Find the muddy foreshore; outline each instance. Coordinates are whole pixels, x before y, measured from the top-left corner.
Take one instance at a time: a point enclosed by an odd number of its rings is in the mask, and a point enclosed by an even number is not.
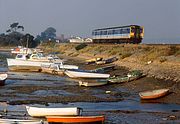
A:
[[[139,92],[149,90],[165,88],[169,88],[171,92],[169,95],[163,98],[155,100],[147,101],[141,101],[144,102],[167,103],[180,104],[180,82],[172,81],[173,80],[162,79],[156,78],[150,75],[146,75],[148,76],[141,78],[141,79],[126,83],[120,84],[116,84],[110,85],[110,87],[117,88],[117,87],[126,89],[127,91],[126,93],[129,95],[138,95]],[[79,65],[85,69],[93,69],[101,66],[96,65],[86,65],[84,60],[87,58],[82,59],[84,58],[80,57],[72,57],[64,55],[61,54],[60,57],[69,60],[68,63],[72,63],[76,65]],[[115,70],[111,72],[110,73],[111,76],[116,75],[125,76],[130,70],[130,69],[124,66],[119,66],[116,64]],[[106,65],[100,65],[103,66],[108,66]],[[145,74],[147,74],[146,72]]]
[[[5,117],[8,115],[4,115],[3,108],[7,108],[7,106],[22,106],[21,109],[25,104],[32,105],[51,106],[53,103],[57,105],[61,104],[61,106],[72,105],[76,106],[85,107],[83,114],[86,115],[105,115],[106,119],[105,124],[112,124],[127,123],[132,124],[147,123],[151,124],[160,123],[180,123],[180,111],[179,107],[172,109],[165,110],[168,108],[165,103],[168,105],[180,104],[180,100],[179,83],[168,80],[156,79],[153,77],[144,77],[138,80],[133,81],[128,83],[107,85],[98,87],[80,87],[78,84],[76,79],[71,79],[66,76],[61,77],[59,76],[41,73],[23,72],[9,72],[6,63],[6,59],[1,62],[1,68],[2,72],[7,72],[9,76],[5,86],[0,87],[0,97],[2,112],[0,109],[0,114]],[[138,95],[139,91],[154,89],[159,88],[171,88],[172,93],[167,96],[160,99],[149,101],[141,101]],[[94,69],[101,66],[93,65],[87,65],[84,63],[84,59],[76,57],[72,57],[61,54],[59,54],[60,57],[66,59],[66,63],[71,64],[78,65],[82,69]],[[124,67],[120,66],[116,66],[114,71],[110,72],[111,75],[125,75],[129,72],[129,68]],[[25,111],[22,111],[20,115],[14,116],[17,112],[16,108],[12,113],[9,107],[8,116],[15,118],[24,117]],[[86,107],[88,107],[89,102],[92,109],[87,111]],[[110,108],[114,106],[113,110],[109,110],[105,107],[110,105]],[[139,109],[139,105],[142,105],[142,109]],[[165,107],[158,106],[159,103]],[[147,111],[147,104],[150,107]],[[108,110],[101,111],[101,109],[106,109]],[[161,112],[157,112],[159,108]],[[111,91],[107,94],[106,91]],[[129,103],[125,102],[129,100]],[[129,107],[125,106],[129,104]]]

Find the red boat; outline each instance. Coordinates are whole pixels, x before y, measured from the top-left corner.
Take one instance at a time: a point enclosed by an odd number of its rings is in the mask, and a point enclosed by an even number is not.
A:
[[[154,99],[162,97],[168,94],[169,93],[169,89],[160,89],[156,90],[148,91],[140,92],[139,95],[141,98],[142,99]]]
[[[5,82],[7,78],[7,74],[0,74],[0,86],[4,86],[5,84]]]
[[[86,123],[99,122],[104,123],[105,117],[103,116],[46,116],[48,122],[53,123]]]

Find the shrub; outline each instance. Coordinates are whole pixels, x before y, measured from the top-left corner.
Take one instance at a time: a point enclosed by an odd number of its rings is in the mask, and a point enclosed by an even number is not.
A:
[[[121,59],[123,59],[132,55],[132,53],[123,53],[121,57]]]
[[[159,62],[163,63],[164,62],[168,60],[164,57],[160,57],[160,58]]]
[[[88,45],[84,43],[81,44],[77,45],[75,48],[77,51],[82,49],[86,47]]]

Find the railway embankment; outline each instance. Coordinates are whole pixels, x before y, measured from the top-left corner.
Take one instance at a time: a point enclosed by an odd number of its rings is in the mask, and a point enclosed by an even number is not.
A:
[[[102,57],[105,59],[107,58],[116,56],[119,60],[113,63],[119,66],[124,66],[130,69],[130,70],[137,69],[141,70],[146,74],[151,77],[154,77],[159,79],[170,80],[177,82],[180,82],[180,45],[161,45],[139,44],[75,44],[66,43],[62,44],[44,44],[40,46],[46,52],[58,52],[66,56],[74,57],[76,59],[80,59],[84,60],[93,58],[98,57]]]

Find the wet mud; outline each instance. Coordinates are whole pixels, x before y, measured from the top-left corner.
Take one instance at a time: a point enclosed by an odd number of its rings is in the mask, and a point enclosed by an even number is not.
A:
[[[148,123],[179,123],[180,119],[179,115],[180,115],[180,98],[179,85],[177,82],[167,81],[157,79],[150,77],[144,77],[138,80],[126,83],[118,84],[110,84],[102,86],[96,87],[81,87],[78,83],[79,79],[72,79],[66,76],[51,75],[51,74],[31,72],[10,72],[7,68],[6,61],[2,61],[2,64],[0,68],[1,72],[8,72],[8,78],[6,81],[5,86],[0,87],[0,102],[6,105],[0,105],[0,111],[3,116],[4,112],[4,108],[8,108],[10,114],[13,115],[14,112],[19,112],[22,117],[24,113],[28,114],[24,108],[24,105],[43,106],[50,107],[77,106],[83,108],[85,115],[89,115],[100,114],[105,115],[106,119],[106,123],[110,124],[127,123],[133,124],[140,123],[146,123],[148,120]],[[144,101],[140,100],[138,93],[145,90],[157,89],[159,88],[170,88],[171,94],[162,98],[150,101]],[[63,57],[67,60],[66,63],[69,64],[73,64],[77,65],[82,69],[94,69],[103,66],[91,65],[87,65],[81,60],[75,58]],[[115,70],[110,72],[110,76],[115,75],[125,76],[129,71],[126,67],[115,67]],[[17,109],[19,106],[22,110],[21,112]]]

